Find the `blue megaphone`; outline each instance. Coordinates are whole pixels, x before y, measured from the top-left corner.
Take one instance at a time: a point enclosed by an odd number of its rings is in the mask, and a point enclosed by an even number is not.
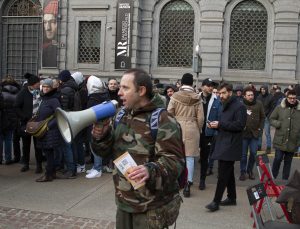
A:
[[[57,108],[55,114],[57,121],[58,127],[64,139],[69,144],[79,132],[86,127],[100,120],[111,117],[115,115],[117,111],[118,103],[115,99],[111,101],[108,101],[94,106],[88,109],[80,111],[72,112],[67,112],[61,109],[62,108]]]

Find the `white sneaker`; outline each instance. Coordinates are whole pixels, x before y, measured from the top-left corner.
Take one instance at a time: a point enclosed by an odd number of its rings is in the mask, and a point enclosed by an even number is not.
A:
[[[90,178],[88,179],[93,178],[101,177],[102,173],[102,171],[97,172],[99,171],[93,169],[93,171],[91,171],[88,175],[87,173],[86,178]]]
[[[86,170],[86,173],[89,174],[94,170],[93,167],[92,169]]]
[[[85,170],[85,165],[80,166],[82,165],[77,165],[77,173],[83,173],[87,170]]]

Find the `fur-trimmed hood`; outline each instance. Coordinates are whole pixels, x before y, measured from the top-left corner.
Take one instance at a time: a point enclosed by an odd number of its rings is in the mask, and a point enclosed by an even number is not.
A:
[[[282,108],[286,108],[286,101],[285,103],[286,99],[285,97],[284,100],[283,98],[280,104],[280,105]],[[297,98],[298,105],[297,103],[296,109],[299,110],[300,110],[300,102]]]

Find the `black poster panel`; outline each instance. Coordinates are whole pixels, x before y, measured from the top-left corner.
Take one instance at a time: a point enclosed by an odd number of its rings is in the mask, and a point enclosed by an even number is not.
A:
[[[133,5],[131,0],[120,0],[118,1],[117,10],[116,41],[115,48],[115,69],[117,70],[121,70],[130,69],[131,67],[131,42],[132,20],[132,9]]]
[[[43,36],[42,57],[42,67],[47,68],[53,68],[57,67],[57,62],[58,42],[57,43],[58,36],[57,32],[58,30],[57,18],[58,14],[58,0],[44,0],[43,7]]]

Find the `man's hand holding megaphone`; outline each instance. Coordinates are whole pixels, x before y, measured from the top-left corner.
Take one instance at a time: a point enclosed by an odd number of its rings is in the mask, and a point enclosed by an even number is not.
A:
[[[111,120],[112,119],[108,118],[97,122],[93,124],[92,135],[96,140],[100,140],[104,138],[107,134],[110,128],[110,124]]]

